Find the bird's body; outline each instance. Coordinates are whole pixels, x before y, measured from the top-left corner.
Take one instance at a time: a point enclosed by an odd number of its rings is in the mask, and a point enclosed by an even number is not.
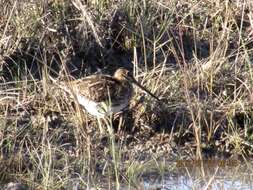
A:
[[[128,106],[130,100],[133,94],[133,88],[131,82],[122,76],[128,71],[124,69],[118,69],[113,76],[99,74],[97,75],[92,75],[85,77],[81,79],[71,81],[64,85],[61,84],[60,87],[71,94],[73,98],[76,98],[77,102],[82,106],[83,106],[88,113],[99,118],[102,118],[111,114],[117,113],[121,111]]]
[[[103,118],[106,116],[120,112],[128,106],[133,94],[133,88],[132,83],[134,83],[145,91],[153,97],[160,100],[149,91],[140,85],[132,76],[129,71],[123,68],[118,68],[113,76],[99,74],[97,75],[92,75],[85,77],[81,79],[71,81],[67,83],[58,85],[66,91],[82,106],[83,106],[88,113],[99,118]],[[51,80],[55,81],[54,79]]]

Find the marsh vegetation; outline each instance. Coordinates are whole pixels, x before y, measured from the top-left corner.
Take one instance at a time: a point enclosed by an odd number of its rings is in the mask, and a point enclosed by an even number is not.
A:
[[[240,168],[243,174],[245,168],[251,171],[253,151],[253,36],[253,1],[219,0],[202,1],[174,0],[126,0],[122,1],[106,0],[62,0],[34,1],[0,0],[0,172],[0,182],[2,186],[10,182],[17,182],[25,185],[30,189],[149,189],[154,188],[141,185],[148,177],[157,176],[161,179],[159,183],[163,183],[167,176],[176,173],[178,178],[183,173],[195,179],[195,175],[188,170],[187,160],[212,160],[235,161],[235,165],[225,167]],[[97,119],[88,114],[67,94],[50,81],[49,75],[60,81],[68,81],[96,73],[112,74],[118,67],[123,67],[131,71],[136,79],[144,86],[161,99],[160,103],[137,88],[128,109],[122,113],[122,117],[110,117],[105,123],[98,123]],[[212,183],[218,174],[216,170],[206,170],[203,164],[192,162],[202,183],[193,179],[192,188],[213,188]],[[218,164],[212,167],[222,171],[223,166]],[[109,130],[104,134],[100,133],[99,127]],[[157,188],[172,189],[175,184]],[[178,171],[179,160],[183,167]],[[246,183],[246,176],[240,183]]]

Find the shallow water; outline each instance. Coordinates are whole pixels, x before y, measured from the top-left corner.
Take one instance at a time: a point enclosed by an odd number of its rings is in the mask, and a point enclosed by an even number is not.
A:
[[[229,167],[224,165],[212,166],[208,165],[201,167],[196,166],[190,167],[182,167],[167,173],[162,176],[158,174],[147,175],[141,179],[141,182],[134,188],[129,186],[121,189],[124,190],[130,189],[153,190],[190,190],[194,189],[199,190],[249,190],[253,189],[253,173],[250,167],[245,164],[238,164],[239,165],[229,166]]]
[[[216,177],[209,186],[208,181],[199,180],[197,179],[193,179],[185,176],[181,176],[176,178],[172,177],[167,177],[163,180],[162,181],[152,182],[144,181],[142,185],[141,185],[143,190],[152,190],[156,189],[163,190],[190,190],[195,189],[200,190],[204,189],[213,190],[242,190],[252,190],[253,188],[253,184],[251,183],[245,183],[244,181],[236,179],[229,179],[224,176]]]

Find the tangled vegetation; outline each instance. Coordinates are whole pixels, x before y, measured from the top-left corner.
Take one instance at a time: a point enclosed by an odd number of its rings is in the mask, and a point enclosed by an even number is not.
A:
[[[253,4],[250,0],[240,1],[227,0],[213,1],[122,0],[64,0],[32,1],[0,0],[0,86],[0,185],[15,181],[26,185],[31,189],[70,189],[77,184],[79,189],[87,189],[91,187],[109,189],[114,187],[118,189],[124,184],[130,184],[131,188],[142,189],[136,186],[140,177],[147,173],[155,171],[162,175],[168,171],[174,171],[176,160],[189,159],[202,160],[208,158],[217,157],[225,159],[234,158],[245,161],[253,155],[253,41]],[[108,122],[100,123],[84,111],[68,95],[51,82],[49,75],[60,81],[66,81],[80,78],[98,72],[112,74],[118,67],[124,67],[130,70],[139,82],[163,101],[158,102],[137,88],[128,110],[124,111],[121,117],[108,118]],[[100,134],[99,127],[110,129],[106,134]]]

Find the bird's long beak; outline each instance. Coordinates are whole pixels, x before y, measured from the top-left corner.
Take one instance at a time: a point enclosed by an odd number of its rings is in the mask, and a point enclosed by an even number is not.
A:
[[[135,78],[131,76],[130,78],[128,75],[127,79],[133,83],[147,93],[152,97],[159,101],[162,101],[160,99],[147,89],[140,84],[139,82],[134,79]]]

